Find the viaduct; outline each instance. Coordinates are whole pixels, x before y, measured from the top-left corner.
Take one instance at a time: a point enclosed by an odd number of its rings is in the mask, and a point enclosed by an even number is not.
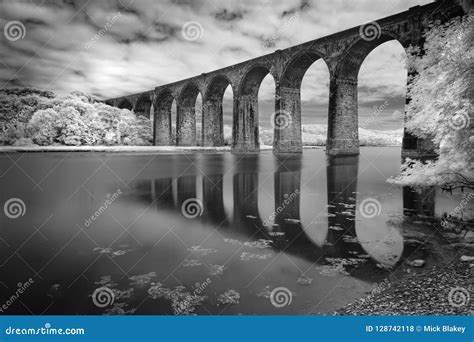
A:
[[[159,86],[152,90],[107,100],[107,104],[121,108],[127,108],[152,119],[154,127],[154,145],[172,145],[174,140],[178,146],[197,146],[195,105],[198,94],[202,95],[202,146],[224,146],[222,102],[225,90],[230,85],[233,93],[232,151],[236,153],[259,152],[258,93],[263,78],[269,73],[273,76],[275,83],[274,141],[273,146],[274,153],[302,153],[301,103],[300,90],[303,76],[312,63],[320,59],[326,63],[330,76],[330,86],[326,151],[328,155],[359,155],[358,124],[358,101],[357,86],[359,70],[365,58],[373,49],[387,41],[396,40],[406,49],[410,46],[422,46],[424,29],[431,20],[445,20],[463,14],[462,8],[453,1],[440,1],[421,6],[415,6],[406,11],[314,40],[233,65],[169,84]],[[402,155],[428,155],[432,147],[427,141],[423,141],[405,132],[403,138]],[[172,136],[171,110],[173,101],[177,102],[176,138]]]

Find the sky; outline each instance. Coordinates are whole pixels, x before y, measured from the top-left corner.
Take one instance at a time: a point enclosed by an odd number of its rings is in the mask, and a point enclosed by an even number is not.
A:
[[[62,94],[76,90],[93,94],[103,99],[149,90],[161,85],[197,75],[240,62],[324,36],[430,2],[423,0],[215,0],[109,0],[96,1],[76,0],[26,0],[14,1],[0,0],[0,23],[4,29],[0,41],[0,87],[30,86]],[[406,71],[403,58],[404,50],[398,42],[390,41],[376,48],[365,60],[359,75],[359,120],[367,125],[385,129],[401,128],[400,120],[393,120],[394,111],[402,111],[405,100]],[[303,123],[323,123],[327,121],[328,73],[326,65],[320,60],[312,65],[303,79],[302,92],[302,109]],[[275,86],[269,75],[264,81],[260,90],[260,117],[270,117],[273,106],[272,94]],[[231,90],[227,89],[224,106],[225,122],[230,123]],[[383,116],[383,120],[365,120],[374,114]]]

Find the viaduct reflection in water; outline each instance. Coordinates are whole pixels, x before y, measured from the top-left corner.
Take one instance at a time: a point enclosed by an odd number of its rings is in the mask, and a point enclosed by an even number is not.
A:
[[[267,217],[262,215],[259,205],[259,191],[265,191],[259,185],[258,158],[251,159],[236,167],[231,177],[224,174],[223,166],[202,164],[201,175],[187,175],[175,178],[163,178],[135,183],[134,200],[155,205],[157,210],[174,212],[178,215],[182,215],[182,205],[186,200],[197,198],[203,205],[202,215],[194,220],[200,220],[212,229],[218,229],[223,236],[229,231],[240,234],[243,240],[255,241],[259,239],[273,240],[272,246],[277,250],[301,257],[311,262],[323,262],[325,257],[351,258],[368,254],[375,262],[392,266],[412,248],[404,249],[402,236],[393,239],[391,250],[399,250],[391,260],[382,258],[384,251],[372,253],[372,245],[363,246],[364,241],[371,240],[370,231],[361,237],[362,228],[372,223],[360,215],[358,208],[357,189],[359,161],[359,156],[337,157],[328,157],[326,166],[327,190],[327,204],[323,209],[316,206],[310,216],[301,219],[301,193],[309,190],[302,183],[302,160],[300,155],[289,157],[275,157],[275,166],[273,176],[273,214]],[[428,217],[434,216],[435,200],[435,189],[429,189],[419,193],[408,188],[403,188],[403,215],[414,215]],[[233,202],[232,209],[224,203],[225,199]],[[313,204],[304,203],[306,207]]]

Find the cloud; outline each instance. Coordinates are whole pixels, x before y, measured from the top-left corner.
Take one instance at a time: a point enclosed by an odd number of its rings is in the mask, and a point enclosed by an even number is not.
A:
[[[231,1],[209,0],[116,0],[92,1],[25,0],[0,2],[0,16],[2,27],[11,20],[19,20],[26,28],[25,39],[10,41],[1,36],[0,43],[0,77],[1,87],[20,85],[49,89],[59,93],[81,90],[103,98],[108,98],[152,89],[157,86],[207,72],[320,37],[429,2],[425,0],[387,0],[381,1],[361,0],[354,2],[343,0],[326,1],[294,0],[251,0]],[[390,42],[380,47],[368,57],[361,69],[359,98],[361,102],[382,101],[385,97],[404,96],[403,66],[399,57],[403,51],[398,43]],[[322,65],[309,70],[303,83],[302,100],[324,114],[328,82],[327,69]],[[202,38],[192,41],[185,39],[182,34],[183,24],[196,20],[203,27]],[[273,89],[269,86],[261,90],[265,111],[272,108],[271,97]],[[268,49],[262,43],[275,36]]]

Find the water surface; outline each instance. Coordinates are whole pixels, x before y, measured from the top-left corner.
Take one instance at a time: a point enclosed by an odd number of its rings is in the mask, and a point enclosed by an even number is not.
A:
[[[406,217],[417,214],[426,219],[411,220],[429,230],[432,223],[428,217],[452,211],[460,202],[460,195],[449,196],[428,189],[420,194],[388,184],[386,179],[397,174],[401,161],[399,148],[362,148],[359,157],[327,158],[322,149],[305,150],[303,155],[276,157],[269,151],[243,157],[229,153],[158,155],[82,153],[4,154],[0,156],[1,204],[12,198],[23,199],[26,209],[24,216],[9,218],[2,213],[0,224],[0,269],[1,301],[8,304],[3,314],[111,314],[116,313],[157,314],[327,314],[365,295],[387,276],[400,277],[407,271],[402,262],[407,259],[421,258],[431,264],[445,262],[439,251],[407,236]],[[104,307],[95,306],[92,295],[96,289],[104,286],[112,290],[114,302]],[[271,292],[280,286],[291,296],[291,302],[281,307],[272,302]],[[17,299],[10,298],[30,278],[34,281]]]

